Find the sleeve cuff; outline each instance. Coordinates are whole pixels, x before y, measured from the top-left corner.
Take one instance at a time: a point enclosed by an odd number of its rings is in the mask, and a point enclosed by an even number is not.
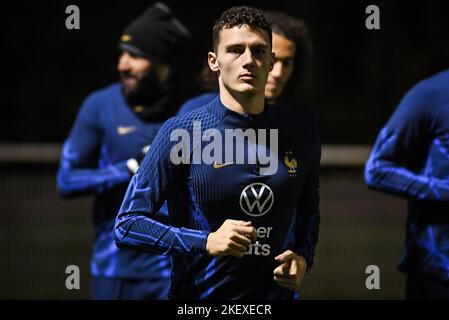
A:
[[[298,248],[295,248],[294,252],[298,255],[304,257],[307,263],[307,273],[311,271],[313,264],[313,254],[306,251],[306,250]]]
[[[206,250],[207,238],[210,232],[211,231],[199,230],[195,230],[183,228],[179,228],[179,232],[184,234],[184,245],[188,253],[197,254],[195,253],[205,254]]]
[[[122,177],[124,181],[129,180],[132,176],[133,174],[128,167],[127,162],[128,161],[124,161],[114,165],[114,174],[118,175]]]

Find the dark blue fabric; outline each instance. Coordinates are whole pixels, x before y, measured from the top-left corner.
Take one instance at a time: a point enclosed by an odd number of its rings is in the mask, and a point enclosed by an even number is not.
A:
[[[168,300],[168,291],[167,282],[162,279],[132,279],[116,278],[94,277],[92,279],[92,291],[91,296],[93,300]]]
[[[409,213],[407,224],[407,236],[404,250],[400,265],[402,271],[435,277],[444,281],[449,281],[449,69],[417,84],[407,93],[386,125],[380,132],[365,168],[365,178],[368,185],[372,188],[408,198]]]
[[[406,300],[449,300],[449,283],[446,281],[442,281],[437,278],[429,276],[425,276],[414,274],[408,274],[406,281]]]
[[[180,107],[178,112],[177,115],[180,116],[190,112],[209,103],[213,100],[218,96],[218,91],[216,92],[210,92],[202,94],[187,101]]]
[[[307,112],[297,116],[286,113],[279,108],[266,106],[264,112],[256,116],[241,115],[228,109],[217,99],[184,115],[172,118],[165,123],[156,137],[138,172],[132,178],[117,219],[115,231],[117,243],[122,246],[137,248],[144,251],[171,254],[173,262],[172,284],[170,292],[171,299],[292,299],[293,293],[275,284],[272,272],[278,264],[273,260],[275,256],[289,249],[304,256],[312,267],[315,247],[318,239],[319,215],[319,166],[321,151],[318,132],[313,118]],[[231,165],[215,170],[212,165],[203,162],[196,164],[172,164],[170,154],[177,141],[170,141],[170,134],[176,129],[186,129],[191,138],[193,129],[193,121],[201,121],[202,131],[213,128],[222,133],[225,129],[279,129],[278,171],[272,175],[260,175],[260,164],[247,164]],[[269,236],[260,236],[258,240],[259,248],[240,259],[228,256],[214,258],[205,253],[206,240],[209,233],[219,228],[226,219],[251,220],[256,228],[273,228]],[[243,212],[240,203],[243,188],[253,183],[263,183],[273,190],[275,200],[269,212],[261,217],[252,217]],[[166,199],[168,204],[170,226],[154,220],[154,215]],[[290,173],[285,156],[288,152],[296,159],[298,165],[296,174]],[[204,142],[191,142],[193,149],[204,147]]]
[[[151,143],[157,132],[161,128],[161,123],[146,123],[139,119],[126,103],[122,94],[120,84],[117,83],[93,93],[84,101],[70,134],[63,147],[57,178],[58,189],[62,196],[67,197],[95,194],[94,214],[95,237],[91,265],[91,272],[93,276],[141,279],[157,279],[165,281],[168,288],[171,265],[168,257],[129,250],[119,249],[115,244],[113,230],[115,219],[130,180],[132,175],[127,168],[126,161],[131,158],[143,158],[142,149]],[[167,215],[164,207],[159,214],[160,219]]]

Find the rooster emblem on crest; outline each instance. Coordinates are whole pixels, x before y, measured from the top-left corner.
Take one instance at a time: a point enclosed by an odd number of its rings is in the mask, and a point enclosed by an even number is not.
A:
[[[289,169],[288,172],[291,174],[296,174],[297,172],[297,162],[293,155],[292,151],[286,151],[284,158],[284,161],[286,165]]]

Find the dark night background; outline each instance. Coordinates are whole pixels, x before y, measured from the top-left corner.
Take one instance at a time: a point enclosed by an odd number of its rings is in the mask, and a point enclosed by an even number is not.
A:
[[[449,30],[449,2],[443,1],[278,1],[166,1],[194,35],[195,47],[191,57],[187,57],[185,63],[192,66],[189,76],[193,79],[199,71],[208,51],[213,22],[223,10],[235,4],[249,4],[264,8],[283,10],[307,21],[315,45],[315,57],[298,91],[301,101],[316,110],[320,121],[323,143],[351,143],[372,144],[380,128],[388,118],[404,93],[417,81],[449,66],[449,43],[447,35]],[[38,1],[14,2],[4,14],[1,68],[3,72],[3,98],[1,116],[6,125],[0,127],[0,142],[62,142],[67,135],[82,101],[92,90],[98,89],[116,80],[117,40],[127,24],[154,1],[134,1]],[[65,26],[65,7],[70,4],[78,4],[81,14],[81,30],[67,30]],[[365,7],[370,4],[379,5],[381,15],[381,30],[366,30],[365,25]]]
[[[320,234],[313,271],[305,279],[301,295],[302,299],[400,299],[404,297],[405,278],[396,268],[405,238],[406,205],[403,199],[368,190],[363,177],[363,166],[372,143],[405,92],[420,80],[449,67],[449,1],[325,1],[321,0],[293,1],[165,1],[193,34],[195,46],[191,56],[185,58],[185,64],[190,67],[187,81],[194,84],[210,46],[212,25],[221,12],[233,5],[248,4],[262,8],[282,10],[304,19],[308,24],[315,47],[314,59],[296,93],[302,103],[315,110],[318,116],[323,145],[336,144],[346,162],[322,163],[320,178],[321,217]],[[93,196],[65,201],[59,197],[56,185],[59,149],[70,130],[81,103],[89,93],[118,80],[116,69],[118,40],[124,28],[154,1],[35,1],[15,1],[2,6],[2,58],[0,62],[2,85],[0,140],[0,299],[87,299],[91,296],[89,267],[92,241],[94,237],[91,213]],[[381,30],[366,30],[365,25],[365,9],[370,3],[380,7]],[[65,8],[71,4],[79,5],[81,15],[81,30],[67,30]],[[65,269],[68,265],[78,265],[81,271],[81,290],[67,290]],[[367,290],[365,267],[374,264],[381,269],[381,290]],[[340,144],[362,144],[365,151],[354,161],[354,154]],[[324,152],[323,160],[330,160],[329,153]],[[192,88],[192,95],[199,92],[199,88]]]

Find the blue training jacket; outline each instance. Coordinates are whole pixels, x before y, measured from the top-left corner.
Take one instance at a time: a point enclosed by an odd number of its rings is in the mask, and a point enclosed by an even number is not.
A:
[[[91,264],[91,272],[93,276],[139,279],[150,279],[166,282],[168,287],[171,265],[169,258],[165,256],[118,248],[115,243],[113,230],[114,222],[132,175],[126,165],[126,161],[131,158],[143,158],[143,148],[151,144],[162,123],[146,123],[139,118],[126,103],[122,94],[120,83],[115,83],[88,96],[83,103],[71,132],[63,147],[57,178],[57,182],[60,194],[65,197],[71,197],[91,194],[95,194],[94,215],[95,236]],[[158,214],[158,219],[166,219],[166,210],[162,209]]]
[[[445,281],[449,281],[449,69],[417,84],[407,93],[386,125],[381,131],[365,168],[365,180],[370,187],[396,195],[406,197],[408,201],[408,214],[406,243],[400,265],[400,269],[405,272],[433,276]]]
[[[273,272],[277,264],[273,258],[288,249],[304,256],[311,268],[318,236],[319,222],[319,166],[321,151],[318,132],[314,119],[305,113],[296,117],[278,108],[267,106],[261,114],[253,116],[236,113],[225,107],[217,96],[213,101],[186,114],[172,118],[165,123],[154,140],[152,147],[131,182],[116,220],[115,234],[117,243],[121,246],[139,249],[145,251],[172,255],[173,267],[170,295],[172,299],[293,299],[293,293],[277,285],[273,279]],[[193,135],[195,121],[201,121],[202,131],[210,129],[222,133],[228,129],[279,129],[279,157],[278,170],[272,175],[262,174],[263,166],[260,162],[239,164],[235,157],[223,167],[205,163],[177,164],[171,160],[178,142],[169,138],[176,128]],[[218,229],[226,219],[251,220],[257,230],[258,238],[242,259],[229,256],[213,257],[206,254],[205,249],[208,234]],[[166,200],[169,210],[169,225],[158,222],[154,215]],[[245,143],[245,149],[272,151],[265,149],[267,145],[258,140]],[[207,140],[197,141],[193,138],[190,151],[207,149]],[[192,153],[187,155],[192,159]]]

